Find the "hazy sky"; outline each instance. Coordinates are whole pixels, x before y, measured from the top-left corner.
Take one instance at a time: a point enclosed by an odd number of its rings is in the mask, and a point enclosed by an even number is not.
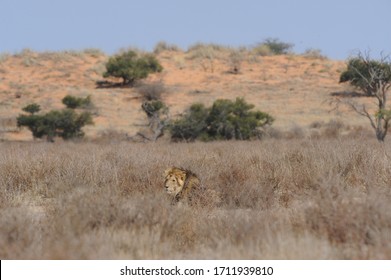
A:
[[[251,46],[267,38],[272,37],[295,44],[294,51],[302,52],[308,48],[320,48],[323,54],[335,59],[345,59],[359,50],[364,51],[370,50],[373,57],[378,56],[381,51],[391,55],[391,0],[325,0],[321,1],[309,0],[236,0],[160,0],[25,0],[0,0],[0,52],[17,52],[26,47],[37,51],[76,50],[93,47],[101,49],[110,55],[122,48],[133,46],[148,50],[152,50],[156,43],[161,40],[175,44],[185,49],[190,45],[199,42],[222,44],[232,46]]]

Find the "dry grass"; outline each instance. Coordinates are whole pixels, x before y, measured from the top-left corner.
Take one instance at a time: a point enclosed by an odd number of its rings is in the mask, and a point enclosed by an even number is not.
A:
[[[107,143],[0,143],[0,259],[7,259],[209,259],[391,259],[391,167],[389,163],[390,144],[382,145],[369,139],[347,140],[297,140],[275,140],[256,142],[229,142],[182,144],[157,143],[153,144],[133,144],[122,142],[111,145]],[[198,174],[205,186],[221,193],[222,204],[205,207],[172,206],[163,191],[161,175],[164,169],[173,165],[189,168]]]

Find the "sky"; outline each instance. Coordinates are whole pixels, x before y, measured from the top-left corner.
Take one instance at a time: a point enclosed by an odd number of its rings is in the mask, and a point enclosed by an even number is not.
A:
[[[282,41],[294,44],[294,52],[301,53],[308,49],[320,49],[322,53],[330,58],[343,60],[360,52],[370,52],[371,57],[380,57],[380,53],[391,54],[391,0],[273,0],[148,0],[0,0],[0,52],[15,53],[27,48],[37,51],[81,50],[88,48],[97,48],[111,55],[123,48],[136,47],[150,51],[160,40],[186,49],[194,43],[215,43],[234,47],[243,46],[251,47],[268,38],[277,38]]]

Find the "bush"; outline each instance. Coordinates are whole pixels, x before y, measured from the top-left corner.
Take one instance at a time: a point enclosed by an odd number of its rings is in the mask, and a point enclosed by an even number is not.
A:
[[[213,73],[215,70],[215,63],[216,59],[223,57],[224,52],[228,52],[228,48],[220,45],[212,44],[206,44],[198,43],[189,47],[188,51],[188,58],[194,60],[198,61],[198,62],[205,72],[209,72]]]
[[[149,118],[157,114],[158,113],[165,111],[167,108],[165,104],[161,101],[159,100],[149,100],[151,101],[147,101],[142,104],[142,108]]]
[[[269,114],[259,111],[252,111],[254,105],[248,103],[242,98],[237,98],[235,102],[225,99],[220,99],[215,101],[211,108],[207,108],[200,104],[195,104],[191,106],[189,110],[182,118],[175,121],[170,125],[171,135],[172,140],[177,141],[183,140],[192,141],[198,139],[206,141],[211,140],[228,140],[232,139],[241,140],[248,140],[254,138],[259,138],[261,135],[259,128],[268,125],[272,125],[273,119]]]
[[[268,54],[276,55],[280,55],[287,54],[290,52],[294,45],[290,43],[283,42],[276,38],[268,38],[254,48],[255,52],[260,54],[261,55],[270,55]]]
[[[62,99],[62,103],[68,108],[71,109],[82,108],[86,108],[90,106],[91,106],[91,98],[92,97],[88,96],[84,98],[67,95]]]
[[[323,55],[321,50],[320,49],[316,49],[310,48],[308,50],[307,48],[303,54],[304,57],[312,59],[318,59],[323,60],[327,59],[327,56]]]
[[[176,45],[172,44],[168,44],[168,43],[164,41],[159,41],[154,48],[153,52],[158,55],[159,54],[165,51],[169,51],[178,52],[182,50]]]
[[[85,125],[93,124],[91,113],[85,112],[77,113],[67,105],[68,109],[58,110],[53,110],[45,114],[34,114],[39,111],[39,105],[34,103],[23,108],[23,110],[30,113],[30,115],[20,115],[17,119],[17,123],[18,127],[26,126],[32,133],[34,138],[41,138],[46,136],[48,141],[53,142],[55,137],[60,137],[64,139],[80,138],[84,136],[82,129]],[[89,96],[85,99],[81,98],[83,100],[89,100]],[[67,100],[72,100],[69,98],[63,98]]]
[[[208,135],[206,130],[207,126],[207,120],[210,110],[211,109],[207,108],[202,104],[197,103],[192,105],[189,109],[187,113],[182,118],[175,121],[170,125],[171,138],[176,141],[184,140],[189,141],[193,141],[198,138],[202,140],[208,140]]]
[[[162,95],[166,90],[166,89],[163,83],[161,82],[151,82],[153,83],[143,84],[138,87],[138,92],[140,93],[144,100],[150,101],[153,100],[160,100]]]
[[[33,115],[35,113],[39,112],[40,110],[40,105],[35,103],[33,103],[28,105],[21,109],[24,111],[29,113]]]
[[[122,54],[111,57],[107,63],[106,66],[107,71],[102,75],[105,77],[111,77],[123,78],[123,85],[132,85],[135,81],[146,78],[150,73],[161,72],[163,68],[158,61],[153,55],[147,54],[140,56],[134,51],[127,51]]]
[[[228,72],[229,73],[233,74],[237,74],[240,73],[242,63],[244,59],[244,55],[242,50],[234,49],[230,51],[229,58],[229,62],[230,68]]]
[[[54,110],[44,115],[43,120],[43,125],[46,130],[45,133],[48,137],[48,139],[52,141],[54,137],[58,136],[66,140],[73,138],[80,138],[84,136],[84,132],[80,129],[84,126],[88,124],[92,124],[92,118],[89,112],[76,113],[74,110],[68,109],[63,110]]]

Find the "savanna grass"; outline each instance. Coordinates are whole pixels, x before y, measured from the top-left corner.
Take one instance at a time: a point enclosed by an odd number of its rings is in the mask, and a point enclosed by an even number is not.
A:
[[[266,259],[391,259],[391,187],[390,145],[366,139],[360,140],[277,140],[249,142],[225,142],[182,144],[178,143],[136,144],[123,142],[118,144],[72,143],[0,143],[0,259],[7,259]],[[172,205],[163,190],[162,173],[169,166],[189,168],[201,178],[203,186],[218,191],[222,203],[204,206]]]

